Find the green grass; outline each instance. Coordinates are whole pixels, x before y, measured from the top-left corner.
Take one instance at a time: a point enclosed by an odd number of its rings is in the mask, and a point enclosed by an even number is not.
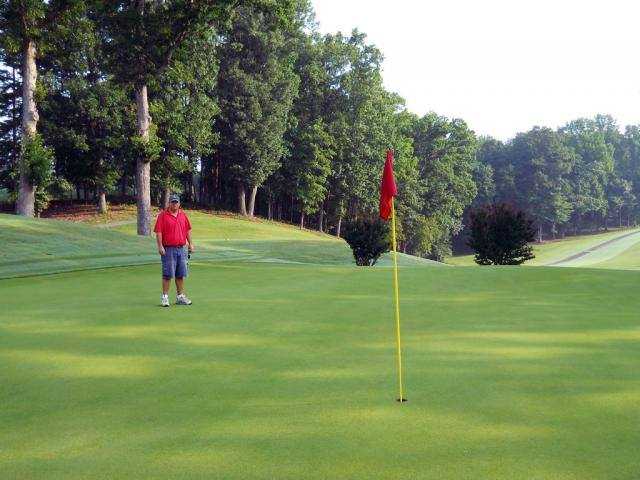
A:
[[[5,247],[0,250],[0,278],[108,267],[157,263],[158,259],[154,238],[140,238],[135,233],[135,220],[116,221],[114,228],[103,224],[100,229],[92,224],[54,220],[26,219],[12,215],[0,214],[0,243]],[[231,216],[217,216],[192,210],[189,214],[192,221],[194,239],[197,249],[193,259],[220,261],[283,262],[348,265],[353,263],[351,251],[343,241],[331,236],[274,222],[252,221]],[[399,255],[401,265],[438,265],[434,262],[406,255]],[[379,265],[389,265],[391,261],[389,254],[380,259]]]
[[[638,287],[640,272],[602,269],[490,267],[422,268],[426,264],[405,257],[400,274],[407,404],[396,403],[395,345],[390,269],[353,267],[346,245],[329,237],[274,224],[192,214],[200,249],[194,259],[187,285],[192,307],[158,308],[159,270],[157,255],[146,253],[154,242],[133,236],[131,223],[111,229],[0,216],[0,237],[13,259],[0,257],[0,271],[5,276],[53,272],[57,268],[92,268],[92,255],[104,254],[110,267],[146,255],[153,264],[1,279],[0,335],[0,478],[15,479],[324,479],[637,480],[639,470],[640,335]],[[51,258],[39,257],[45,249]]]
[[[634,244],[625,250],[616,253],[616,255],[592,264],[591,266],[598,268],[620,269],[629,270],[636,270],[640,269],[640,243],[636,242]]]
[[[545,265],[562,260],[578,252],[584,251],[609,240],[625,235],[639,229],[620,229],[602,233],[587,235],[573,236],[558,240],[545,242],[541,244],[533,244],[535,259],[524,263],[528,266],[538,266]],[[461,255],[447,258],[446,263],[459,266],[476,266],[472,255]]]
[[[188,286],[195,305],[189,308],[158,309],[156,265],[2,280],[3,310],[0,322],[0,405],[0,468],[3,478],[55,479],[132,478],[316,479],[409,478],[436,479],[635,479],[640,470],[638,416],[640,389],[637,273],[551,268],[403,268],[401,272],[407,405],[396,404],[394,342],[389,270],[297,265],[205,262],[195,264]]]

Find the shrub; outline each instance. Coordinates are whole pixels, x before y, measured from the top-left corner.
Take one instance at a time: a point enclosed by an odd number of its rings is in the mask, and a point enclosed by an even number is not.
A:
[[[476,252],[475,261],[480,265],[519,265],[534,257],[531,246],[527,244],[535,239],[535,233],[532,220],[528,219],[524,212],[516,209],[506,204],[497,205],[487,205],[471,212],[471,231],[468,245]]]
[[[352,249],[354,258],[358,266],[373,266],[381,255],[390,250],[390,230],[388,224],[378,219],[373,220],[361,219],[346,223],[343,237]]]

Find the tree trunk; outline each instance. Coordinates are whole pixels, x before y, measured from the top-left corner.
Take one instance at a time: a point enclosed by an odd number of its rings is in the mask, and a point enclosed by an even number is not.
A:
[[[339,215],[336,230],[336,236],[339,237],[341,236],[341,229],[342,219],[342,215]]]
[[[151,231],[150,225],[151,221],[150,175],[150,162],[148,158],[138,158],[136,163],[137,217],[137,233],[140,235],[150,235]],[[149,108],[147,92],[147,86],[143,85],[136,88],[135,92],[137,109],[137,133],[146,143],[149,139],[149,134],[151,118],[149,112]]]
[[[324,206],[325,205],[321,204],[319,212],[318,221],[318,230],[321,232],[323,232],[324,212]]]
[[[241,215],[246,216],[247,216],[246,201],[246,191],[244,185],[239,184],[238,187],[238,210]]]
[[[270,198],[267,203],[268,212],[268,216],[267,216],[270,221],[273,219],[273,202]]]
[[[163,209],[167,209],[169,205],[169,199],[171,192],[171,191],[170,187],[166,186],[165,186],[163,190],[162,196],[161,205]]]
[[[255,202],[257,191],[258,186],[253,186],[251,189],[248,207],[248,212],[247,212],[249,217],[254,217],[255,206]]]
[[[539,225],[538,230],[538,243],[542,243],[543,240],[542,225]]]
[[[107,208],[106,193],[104,190],[100,190],[99,194],[98,209],[99,213],[104,214],[108,213],[107,212]]]
[[[121,195],[123,199],[126,197],[127,183],[127,178],[124,174],[121,180]]]
[[[36,61],[36,46],[34,40],[29,40],[24,43],[22,71],[22,123],[23,141],[29,137],[33,137],[36,134],[39,117],[35,100],[34,95],[36,87],[37,74]],[[25,168],[20,168],[19,189],[16,207],[16,214],[29,217],[33,217],[35,208],[35,186],[30,183],[27,173]]]
[[[619,210],[619,226],[621,229],[623,225],[622,222],[622,206]]]
[[[300,220],[300,229],[304,229],[304,222],[305,216],[304,211],[301,211]]]
[[[197,196],[197,190],[195,185],[194,178],[193,173],[190,179],[190,186],[189,193],[190,191],[190,196],[194,204],[200,204],[199,200]]]
[[[16,93],[18,85],[19,85],[16,79],[16,69],[12,67],[12,81],[13,79],[12,88],[12,134],[12,159],[11,168],[14,169],[18,166],[19,156],[19,144],[18,135],[17,116]]]
[[[290,196],[290,217],[289,221],[293,224],[294,212],[294,197],[292,196]]]

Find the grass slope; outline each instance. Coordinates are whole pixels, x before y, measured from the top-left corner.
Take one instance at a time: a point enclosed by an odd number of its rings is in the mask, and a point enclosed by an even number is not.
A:
[[[3,309],[0,315],[0,471],[6,479],[291,479],[476,479],[635,480],[639,471],[640,334],[637,272],[549,268],[402,268],[401,273],[405,370],[408,404],[396,404],[394,341],[389,270],[291,264],[195,262],[188,285],[193,307],[157,308],[158,269],[151,265],[2,280]]]
[[[0,242],[4,247],[0,252],[0,278],[106,267],[159,263],[154,238],[141,238],[135,234],[135,220],[123,220],[116,222],[114,227],[45,219],[27,219],[11,215],[0,214]],[[342,241],[330,236],[273,222],[253,221],[230,216],[217,216],[192,210],[189,214],[192,221],[197,249],[194,259],[217,261],[292,262],[322,264],[352,264],[353,260],[348,246]],[[400,263],[406,265],[432,265],[436,263],[406,255],[400,255]],[[381,265],[390,265],[390,259],[388,254],[379,261]]]
[[[546,242],[542,244],[534,244],[533,247],[536,258],[526,263],[525,266],[540,266],[549,264],[560,261],[582,251],[588,250],[602,243],[628,234],[631,232],[640,231],[639,229],[627,229],[623,230],[615,230],[598,234],[567,237],[564,239]],[[476,266],[472,255],[465,255],[451,257],[446,260],[446,263],[459,266]],[[597,261],[591,262],[584,261],[579,265],[574,266],[585,266],[597,263]],[[604,250],[598,255],[605,255]]]

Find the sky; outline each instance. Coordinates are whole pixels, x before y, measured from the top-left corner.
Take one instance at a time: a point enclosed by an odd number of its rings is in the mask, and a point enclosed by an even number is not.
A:
[[[383,75],[385,86],[405,98],[409,110],[420,115],[433,111],[442,115],[464,119],[478,135],[489,135],[505,140],[536,125],[556,128],[573,119],[602,113],[612,115],[621,126],[640,123],[640,1],[631,0],[313,0],[320,31],[324,33],[349,32],[355,28],[367,34],[369,42],[375,44],[385,56]]]

